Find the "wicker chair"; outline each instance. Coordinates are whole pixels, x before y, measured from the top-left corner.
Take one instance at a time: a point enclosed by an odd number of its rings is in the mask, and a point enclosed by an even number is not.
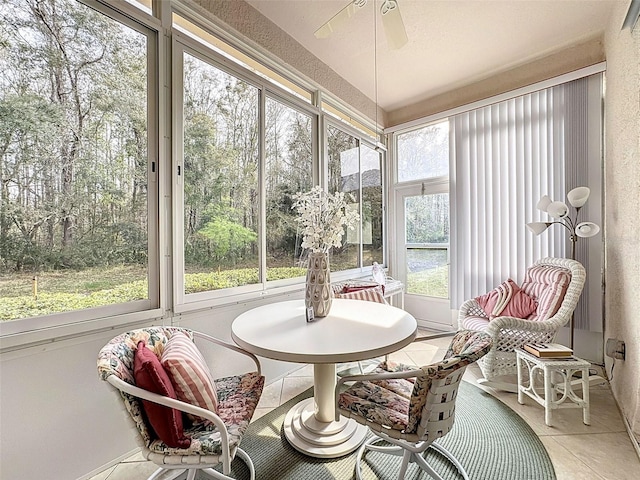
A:
[[[404,480],[409,463],[414,463],[436,480],[443,480],[421,455],[431,446],[452,462],[465,479],[470,480],[463,466],[449,451],[435,441],[449,432],[453,426],[455,415],[455,402],[459,385],[466,367],[484,356],[491,348],[491,338],[483,332],[459,331],[455,335],[442,361],[421,367],[409,366],[386,361],[379,364],[374,373],[344,377],[339,380],[336,389],[336,419],[341,415],[355,419],[359,423],[368,426],[373,435],[358,450],[356,464],[356,479],[362,480],[361,461],[367,449],[403,457],[397,479]],[[357,382],[341,393],[344,382]],[[433,337],[422,337],[414,341],[428,340]],[[379,441],[390,445],[378,445]]]
[[[460,308],[458,318],[459,328],[483,331],[490,335],[493,341],[493,348],[483,359],[478,362],[484,378],[477,383],[511,392],[517,392],[517,384],[498,380],[498,377],[517,374],[515,348],[520,348],[527,343],[547,343],[553,341],[559,329],[570,321],[584,286],[586,275],[584,267],[578,261],[561,258],[543,258],[528,268],[521,289],[537,302],[537,310],[526,319],[504,316],[498,316],[490,320],[488,316],[474,299],[466,301]]]
[[[117,395],[122,408],[134,429],[144,458],[158,465],[159,469],[150,476],[149,480],[161,479],[166,480],[175,478],[187,471],[187,480],[193,480],[198,470],[217,479],[233,479],[229,475],[233,458],[237,455],[247,464],[251,480],[255,479],[255,471],[251,458],[238,446],[251,419],[261,395],[265,379],[260,373],[260,364],[255,356],[229,343],[201,333],[178,327],[150,327],[119,334],[102,348],[98,357],[98,370],[100,378],[110,384]],[[156,355],[161,354],[174,332],[183,332],[192,341],[196,338],[210,342],[251,358],[257,367],[257,371],[214,380],[217,397],[216,412],[140,388],[135,385],[134,370],[134,357],[139,341],[143,340]],[[155,434],[146,414],[141,400],[148,401],[199,417],[200,421],[184,428],[184,437],[189,439],[190,445],[185,447],[169,446]],[[222,465],[222,472],[212,469],[218,465]]]

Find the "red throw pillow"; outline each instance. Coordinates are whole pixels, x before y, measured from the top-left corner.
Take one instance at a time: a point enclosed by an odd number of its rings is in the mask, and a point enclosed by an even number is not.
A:
[[[145,341],[140,341],[134,354],[134,378],[137,386],[148,391],[176,399],[176,393],[168,376],[154,352],[146,347]],[[151,426],[157,437],[170,447],[177,448],[188,448],[191,443],[191,439],[185,436],[183,431],[182,412],[147,400],[142,400],[144,411]]]
[[[474,299],[488,316],[492,319],[498,316],[507,316],[525,319],[534,312],[536,311],[537,305],[533,299],[518,287],[512,279],[508,279],[489,293]]]

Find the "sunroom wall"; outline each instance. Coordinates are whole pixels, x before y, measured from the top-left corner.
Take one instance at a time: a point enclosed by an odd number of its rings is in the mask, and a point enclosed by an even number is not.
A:
[[[135,437],[115,403],[113,394],[98,379],[96,369],[97,350],[123,329],[99,331],[76,338],[4,353],[0,358],[0,478],[40,478],[69,480],[84,478],[116,462],[136,448]],[[637,168],[632,168],[625,152],[634,152],[637,164],[640,115],[625,110],[627,95],[638,94],[639,51],[638,28],[631,39],[620,38],[619,29],[624,13],[620,7],[607,33],[607,53],[615,63],[608,74],[608,82],[618,93],[611,92],[611,109],[626,118],[628,134],[620,136],[613,129],[617,123],[607,123],[609,144],[621,140],[615,151],[607,152],[608,173],[622,172],[616,182],[607,183],[609,201],[615,200],[615,191],[636,191],[640,180]],[[635,258],[636,263],[621,262],[628,266],[619,275],[619,298],[627,300],[618,303],[608,302],[608,318],[615,317],[616,333],[637,332],[626,338],[628,347],[637,346],[638,315],[632,307],[634,295],[632,289],[639,283],[640,269],[631,270],[637,262],[637,248],[630,234],[622,234],[617,250],[619,258]],[[269,32],[252,25],[258,12],[239,11],[241,2],[196,0],[198,4],[227,18],[234,28],[271,46],[270,51],[281,56],[282,62],[306,72],[287,55],[291,48],[302,49],[283,32],[267,40]],[[262,300],[194,314],[158,319],[156,323],[174,323],[226,338],[230,338],[230,324],[237,314],[258,305]],[[335,86],[342,80],[307,52],[308,75],[340,98],[365,112],[366,99],[350,85]],[[638,390],[637,355],[629,354],[626,368],[616,367],[618,399],[627,418],[638,420],[637,405],[628,402]],[[640,223],[631,205],[621,209],[615,223],[627,232],[640,230]],[[264,360],[265,373],[272,381],[296,366]],[[447,109],[465,102],[461,100],[474,91],[474,85],[458,90]],[[575,65],[574,49],[556,54],[558,65]],[[501,83],[501,91],[512,90],[516,85]],[[270,300],[302,298],[299,293]],[[416,116],[424,116],[427,111],[416,108]],[[221,357],[216,363],[223,366],[227,359]],[[298,52],[298,61],[304,63],[304,57]],[[549,78],[562,72],[548,72]],[[627,194],[627,203],[635,198]],[[259,20],[268,27],[267,19]]]

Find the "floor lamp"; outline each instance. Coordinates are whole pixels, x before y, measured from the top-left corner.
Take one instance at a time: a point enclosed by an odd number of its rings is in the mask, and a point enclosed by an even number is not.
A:
[[[532,222],[527,224],[527,228],[535,234],[539,235],[552,225],[557,224],[561,225],[568,230],[571,243],[571,259],[576,260],[576,246],[578,237],[585,238],[593,237],[599,233],[600,228],[597,224],[587,221],[578,223],[578,214],[589,198],[590,190],[588,187],[577,187],[568,192],[567,197],[569,204],[574,208],[574,212],[573,216],[570,215],[569,208],[564,202],[552,201],[548,195],[544,195],[537,204],[536,208],[546,213],[554,220],[550,222]],[[574,339],[574,315],[572,312],[570,323],[570,348],[573,349]]]

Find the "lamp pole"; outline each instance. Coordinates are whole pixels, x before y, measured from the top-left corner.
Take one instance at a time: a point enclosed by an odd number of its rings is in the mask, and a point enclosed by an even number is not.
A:
[[[576,261],[576,246],[578,237],[590,238],[599,232],[600,227],[592,222],[586,222],[578,223],[578,216],[581,208],[586,202],[590,193],[589,187],[577,187],[568,192],[567,197],[571,206],[575,208],[575,214],[572,219],[569,213],[567,205],[561,202],[553,202],[546,194],[542,197],[536,206],[538,209],[548,214],[556,220],[549,222],[531,222],[526,225],[534,234],[539,235],[553,224],[560,224],[566,228],[569,232],[569,239],[571,243],[571,259]],[[573,349],[574,339],[574,312],[572,312],[570,320],[570,348]]]

